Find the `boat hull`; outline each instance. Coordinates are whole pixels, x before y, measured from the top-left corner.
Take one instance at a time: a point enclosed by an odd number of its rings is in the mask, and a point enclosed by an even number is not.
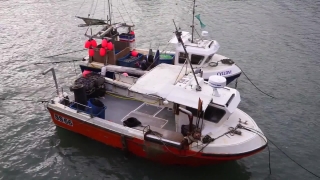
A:
[[[226,77],[226,85],[228,85],[236,79],[240,77],[241,73],[237,74],[236,74],[232,76]],[[208,79],[203,79],[206,81],[208,81]]]
[[[48,107],[52,120],[55,125],[68,130],[76,133],[81,134],[90,138],[98,141],[110,146],[121,149],[125,152],[128,152],[140,157],[148,159],[157,162],[165,164],[176,164],[181,165],[196,166],[214,164],[220,163],[228,161],[232,161],[240,159],[245,157],[250,156],[263,150],[267,146],[264,146],[252,151],[240,154],[223,154],[225,155],[217,154],[206,154],[199,152],[199,153],[189,150],[183,150],[170,146],[166,146],[143,140],[138,138],[125,136],[123,134],[91,124],[57,111]]]

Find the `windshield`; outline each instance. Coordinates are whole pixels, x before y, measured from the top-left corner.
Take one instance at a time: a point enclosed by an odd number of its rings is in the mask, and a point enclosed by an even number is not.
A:
[[[191,54],[191,58],[190,59],[192,64],[195,65],[200,65],[204,59],[205,57],[201,55],[193,54]],[[179,55],[179,64],[181,64],[185,63],[186,59],[187,61],[188,54],[186,54],[182,52],[180,52]]]
[[[209,105],[206,110],[204,115],[204,119],[209,121],[211,122],[218,123],[222,118],[225,114],[226,112],[222,109],[217,108]]]
[[[206,110],[204,114],[204,119],[211,122],[216,123],[220,122],[220,121],[225,114],[226,113],[225,110],[212,106],[209,105]],[[193,116],[196,116],[197,118],[197,109],[192,108],[188,107],[185,108],[190,111],[191,113],[192,111]]]
[[[212,58],[214,54],[213,54],[209,56],[208,56],[206,60],[205,59],[205,63],[209,63]]]
[[[201,64],[201,63],[204,58],[204,56],[200,55],[192,54],[191,57],[191,63],[197,65]]]

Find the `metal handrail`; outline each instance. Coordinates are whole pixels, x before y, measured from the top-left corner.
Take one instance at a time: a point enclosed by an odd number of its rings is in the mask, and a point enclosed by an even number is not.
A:
[[[56,77],[54,68],[52,67],[42,72],[43,75],[47,74],[49,71],[52,71],[52,73],[55,84],[57,95],[59,95],[59,91]]]
[[[79,103],[78,103],[74,101],[69,101],[71,100],[64,97],[62,97],[62,99],[67,100],[68,100],[70,104],[76,104],[75,110],[76,109],[78,114],[78,112],[83,112],[88,114],[88,113],[89,112],[85,111],[79,109],[79,105],[84,106],[82,107],[89,108],[90,110],[90,114],[89,114],[90,116],[91,118],[96,117],[99,115],[100,115],[101,112],[106,109],[107,108],[105,108],[98,113],[97,115],[93,115],[92,111],[92,107],[90,107],[86,105]],[[55,83],[56,92],[59,97],[59,90],[57,81],[54,68],[52,67],[42,72],[43,75],[47,74],[50,71],[52,71],[53,78]],[[74,108],[72,107],[68,106],[70,107],[68,108]],[[61,90],[62,92],[64,91],[62,90]],[[62,103],[60,102],[59,102],[60,104]],[[64,105],[65,107],[67,106],[65,105]]]
[[[87,113],[87,111],[84,111],[79,109],[79,105],[85,107],[85,108],[89,108],[90,110],[90,117],[94,117],[92,115],[92,107],[90,107],[86,105],[73,101],[71,101],[71,100],[64,97],[61,98],[64,100],[65,100],[69,101],[69,105],[73,104],[77,104],[76,105],[75,107],[67,106],[64,104],[62,104],[66,107],[73,108],[71,109],[75,108],[77,110],[77,114],[78,112],[82,112]]]

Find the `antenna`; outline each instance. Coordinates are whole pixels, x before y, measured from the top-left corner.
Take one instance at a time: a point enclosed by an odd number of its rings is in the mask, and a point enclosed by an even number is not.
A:
[[[214,96],[219,97],[220,97],[220,95],[217,89],[220,88],[222,88],[226,86],[226,78],[222,76],[215,75],[211,75],[213,76],[210,76],[208,82],[209,86],[211,86],[213,88]]]
[[[193,9],[193,19],[191,27],[192,27],[192,36],[191,43],[193,43],[194,31],[194,24],[195,10],[195,0],[194,0]]]
[[[193,74],[196,82],[197,84],[196,90],[199,91],[201,91],[201,86],[199,84],[194,72],[194,70],[192,66],[191,62],[187,54],[188,54],[188,53],[184,44],[184,42],[183,42],[181,37],[182,33],[183,32],[179,32],[174,20],[173,21],[174,25],[176,29],[175,34],[177,38],[178,42],[180,42],[185,52],[185,53],[187,56],[186,58],[188,62],[189,63]]]

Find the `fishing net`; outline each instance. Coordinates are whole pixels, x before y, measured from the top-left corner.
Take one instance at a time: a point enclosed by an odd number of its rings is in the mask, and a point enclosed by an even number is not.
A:
[[[86,93],[89,99],[90,98],[100,97],[104,95],[105,91],[105,87],[104,82],[105,81],[104,77],[97,73],[92,72],[83,77],[81,77],[76,80],[75,80],[74,84],[76,85],[80,85],[80,84],[84,86]]]

